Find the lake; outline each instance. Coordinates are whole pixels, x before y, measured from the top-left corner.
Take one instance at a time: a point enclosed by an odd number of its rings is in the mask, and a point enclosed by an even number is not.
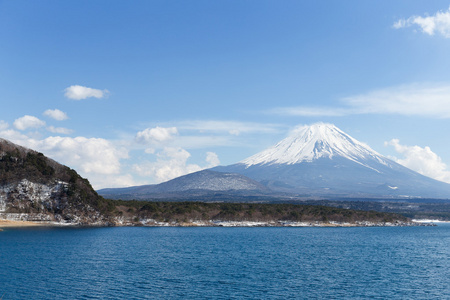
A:
[[[10,228],[0,233],[0,299],[6,300],[13,299],[266,299],[393,299],[450,299],[450,224],[441,224],[435,227],[285,228],[189,228],[175,227],[57,228]]]

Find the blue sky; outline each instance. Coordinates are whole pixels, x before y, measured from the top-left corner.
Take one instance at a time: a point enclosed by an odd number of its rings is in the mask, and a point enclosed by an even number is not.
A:
[[[132,1],[0,1],[0,137],[37,150],[75,169],[97,188],[155,183],[207,167],[235,163],[268,147],[287,136],[295,126],[321,122],[332,123],[380,153],[431,177],[450,182],[450,78],[450,1],[442,1]]]

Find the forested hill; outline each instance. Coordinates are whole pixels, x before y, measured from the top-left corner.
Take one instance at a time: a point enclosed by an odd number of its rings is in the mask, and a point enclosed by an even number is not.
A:
[[[98,195],[87,180],[78,175],[76,171],[58,163],[46,157],[41,153],[17,145],[0,138],[0,217],[7,218],[20,218],[61,222],[73,222],[81,224],[90,224],[94,223],[103,224],[108,223],[107,212],[112,209],[111,203]]]

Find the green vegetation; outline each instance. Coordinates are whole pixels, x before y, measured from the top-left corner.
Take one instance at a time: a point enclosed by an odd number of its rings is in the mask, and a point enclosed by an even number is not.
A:
[[[314,205],[288,204],[235,203],[218,203],[192,202],[156,202],[136,201],[108,200],[112,202],[115,208],[113,214],[120,214],[124,216],[133,216],[142,219],[152,219],[160,221],[202,220],[241,221],[286,221],[309,222],[320,221],[327,222],[329,221],[353,223],[359,221],[384,222],[407,221],[406,217],[390,213],[383,213],[372,211],[361,211]]]
[[[53,178],[55,174],[55,169],[47,163],[47,160],[42,153],[34,152],[29,152],[25,154],[21,154],[16,148],[14,151],[4,152],[0,159],[0,183],[3,184],[15,180],[19,180],[25,178],[32,178],[39,182]]]
[[[329,200],[309,201],[302,201],[303,204],[316,205],[323,205],[333,207],[350,209],[355,210],[373,211],[395,213],[400,214],[406,217],[414,219],[430,219],[446,221],[450,221],[450,200],[440,199],[413,199],[406,201],[395,201],[383,199],[371,199],[371,201],[367,199],[357,201],[347,201],[343,200],[333,201]]]
[[[27,167],[35,168],[42,176],[53,176],[55,173],[55,169],[47,164],[46,159],[42,153],[35,153],[29,152],[26,157],[25,160],[24,165]]]

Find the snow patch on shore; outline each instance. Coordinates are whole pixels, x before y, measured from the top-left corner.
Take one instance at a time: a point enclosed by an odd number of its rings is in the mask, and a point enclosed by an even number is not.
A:
[[[419,223],[450,223],[450,221],[435,220],[429,219],[414,219],[411,221]]]

